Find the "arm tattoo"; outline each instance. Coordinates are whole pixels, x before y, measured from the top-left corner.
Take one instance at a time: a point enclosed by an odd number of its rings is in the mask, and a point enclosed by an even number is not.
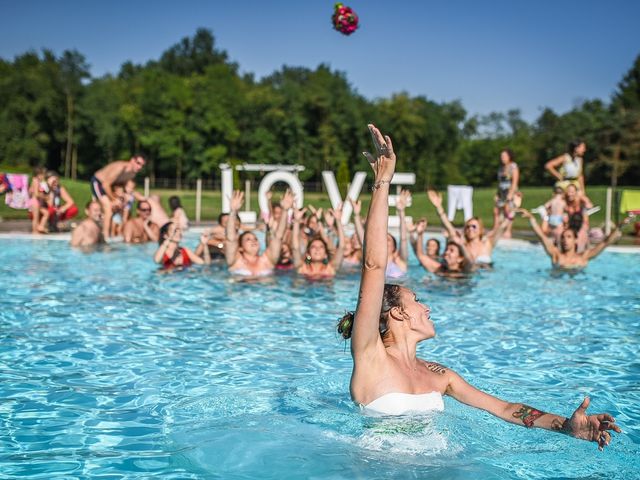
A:
[[[444,375],[446,371],[446,368],[439,364],[434,362],[425,362],[426,364],[427,369],[435,373],[440,375]]]
[[[520,418],[522,421],[525,427],[530,428],[534,427],[534,422],[543,415],[547,414],[534,408],[523,404],[521,408],[517,411],[511,415],[515,418]]]

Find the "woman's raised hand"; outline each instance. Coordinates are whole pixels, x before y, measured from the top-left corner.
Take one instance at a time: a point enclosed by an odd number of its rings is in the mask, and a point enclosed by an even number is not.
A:
[[[427,221],[426,218],[421,218],[416,225],[416,229],[415,229],[417,234],[423,234],[426,230],[427,225]]]
[[[329,208],[324,214],[323,216],[324,222],[327,227],[332,228],[335,222],[335,218],[333,210]]]
[[[432,204],[438,209],[442,207],[442,196],[440,193],[433,189],[429,189],[427,192],[428,197]]]
[[[244,197],[244,192],[243,192],[239,190],[234,190],[231,198],[230,199],[230,210],[234,212],[235,212],[239,211],[242,205]]]
[[[396,199],[396,210],[400,211],[404,211],[409,202],[409,200],[411,196],[411,192],[407,189],[403,189]]]
[[[362,205],[360,200],[355,201],[349,197],[349,201],[352,207],[354,215],[359,216],[361,213],[361,207]]]
[[[301,222],[307,210],[307,208],[299,209],[295,208],[293,212],[293,217],[294,221],[299,222]]]
[[[285,211],[285,212],[291,208],[292,208],[294,201],[294,196],[290,189],[287,189],[284,194],[281,200],[280,201],[280,205]]]
[[[383,136],[379,129],[372,124],[369,124],[368,127],[371,134],[375,149],[375,158],[370,152],[362,152],[370,163],[374,171],[376,182],[390,183],[395,170],[396,156],[393,150],[393,146],[389,136]]]

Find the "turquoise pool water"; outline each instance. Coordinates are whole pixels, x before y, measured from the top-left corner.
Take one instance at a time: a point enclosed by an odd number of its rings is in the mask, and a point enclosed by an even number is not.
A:
[[[406,281],[431,308],[439,336],[420,345],[419,355],[451,367],[473,384],[507,400],[521,401],[555,413],[569,415],[587,393],[592,399],[591,412],[609,411],[624,429],[603,453],[595,445],[555,434],[513,426],[446,398],[444,413],[423,417],[386,419],[363,417],[347,395],[351,364],[348,347],[334,332],[335,319],[355,305],[358,275],[342,275],[333,282],[308,284],[284,275],[265,285],[233,283],[219,267],[197,268],[171,275],[159,275],[151,259],[154,247],[117,245],[89,254],[71,250],[65,243],[52,241],[0,240],[0,281],[3,288],[0,313],[0,478],[276,478],[392,478],[511,479],[554,478],[631,479],[640,477],[640,256],[606,252],[576,277],[554,277],[542,249],[528,246],[504,246],[495,253],[496,269],[462,283],[431,278],[416,267]]]

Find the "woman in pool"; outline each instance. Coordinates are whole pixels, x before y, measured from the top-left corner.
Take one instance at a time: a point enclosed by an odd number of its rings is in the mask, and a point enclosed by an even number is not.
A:
[[[444,410],[442,395],[446,394],[471,406],[482,409],[508,422],[529,427],[544,428],[598,443],[601,449],[610,443],[610,430],[621,432],[609,414],[585,415],[590,400],[586,397],[570,418],[544,412],[521,403],[506,402],[481,391],[468,384],[462,377],[451,370],[436,363],[416,358],[417,343],[435,336],[434,326],[431,320],[429,307],[419,302],[412,290],[396,285],[385,285],[385,268],[387,260],[387,245],[384,239],[388,220],[388,198],[389,184],[394,172],[396,158],[390,138],[381,134],[373,125],[369,125],[377,153],[376,157],[366,154],[374,170],[375,179],[365,234],[364,259],[358,303],[355,313],[348,313],[339,321],[338,330],[345,338],[351,338],[351,350],[354,361],[350,390],[352,399],[366,409],[381,414],[396,415],[414,411]]]
[[[156,263],[161,263],[164,270],[183,269],[194,264],[204,264],[209,265],[211,260],[208,248],[203,248],[203,256],[201,257],[188,248],[179,246],[182,239],[182,229],[177,225],[172,222],[168,222],[160,229],[159,240],[159,247],[153,256]],[[206,247],[209,237],[209,233],[203,233],[200,238],[200,243]]]
[[[520,213],[529,220],[532,228],[540,240],[546,252],[551,259],[553,267],[558,269],[571,270],[581,269],[587,266],[588,262],[599,254],[609,245],[618,239],[621,234],[618,228],[613,229],[609,235],[600,243],[581,252],[578,251],[578,235],[575,230],[566,227],[561,233],[559,246],[555,245],[552,239],[545,235],[532,213],[525,209],[521,208],[516,211]]]
[[[326,241],[318,235],[314,238],[310,238],[307,244],[304,261],[302,258],[300,241],[301,237],[300,230],[300,224],[304,216],[305,210],[295,210],[293,219],[292,248],[293,258],[297,273],[308,278],[329,278],[334,277],[342,264],[345,240],[343,228],[341,219],[343,211],[339,208],[334,210],[329,210],[334,219],[334,223],[336,227],[338,235],[338,242],[335,249],[330,249]]]
[[[411,241],[416,257],[422,266],[430,272],[441,276],[454,277],[466,276],[473,268],[473,263],[466,249],[462,243],[454,236],[447,244],[442,259],[429,253],[425,253],[423,249],[423,235],[427,225],[427,219],[422,219],[416,224],[415,235],[411,237]],[[431,238],[427,243],[432,240]]]
[[[293,205],[293,194],[287,189],[280,202],[283,211],[275,232],[271,239],[267,248],[264,252],[260,254],[260,245],[257,237],[253,232],[247,231],[238,236],[234,222],[227,222],[225,254],[226,260],[230,273],[237,276],[250,277],[262,277],[272,275],[280,255],[282,242],[287,224],[287,212]],[[230,202],[230,217],[235,218],[242,204],[244,196],[243,192],[234,191]]]
[[[464,238],[463,243],[470,257],[474,263],[475,267],[482,268],[490,268],[492,265],[492,252],[505,229],[512,223],[514,213],[504,219],[501,224],[493,229],[488,235],[484,236],[484,228],[481,219],[477,217],[473,217],[466,221],[464,225]],[[460,236],[446,215],[442,206],[442,198],[441,194],[434,190],[427,191],[429,199],[436,209],[442,223],[449,235],[450,240]],[[514,208],[519,208],[521,204],[521,195],[515,192],[512,202]]]

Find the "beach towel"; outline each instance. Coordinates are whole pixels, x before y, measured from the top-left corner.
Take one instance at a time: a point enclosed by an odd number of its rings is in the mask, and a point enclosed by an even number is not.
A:
[[[464,212],[464,220],[466,221],[473,216],[473,202],[472,204],[473,187],[457,185],[449,185],[447,188],[448,216],[450,222],[454,220],[456,211],[461,208]]]
[[[6,192],[5,201],[6,205],[15,209],[29,209],[29,197],[28,186],[29,178],[27,174],[17,174],[7,173],[5,176],[11,188]]]
[[[620,212],[624,214],[628,212],[632,212],[640,215],[640,190],[623,190],[620,205]]]

